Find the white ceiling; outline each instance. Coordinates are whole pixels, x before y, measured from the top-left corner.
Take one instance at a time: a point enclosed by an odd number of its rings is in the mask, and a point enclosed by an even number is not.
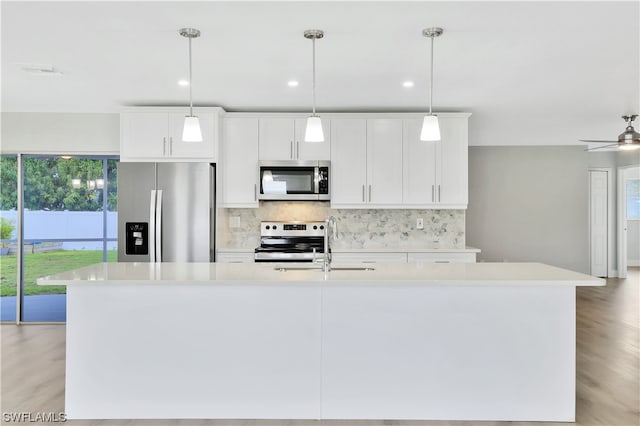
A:
[[[189,26],[202,30],[202,36],[193,41],[194,105],[219,105],[230,111],[307,111],[311,103],[311,42],[302,36],[304,29],[317,28],[325,30],[325,38],[317,42],[317,111],[424,111],[428,105],[427,88],[428,40],[420,35],[423,27],[442,26],[445,34],[435,40],[434,111],[471,111],[472,145],[529,144],[574,144],[579,139],[614,139],[624,128],[622,113],[640,113],[640,1],[566,2],[343,2],[203,2],[20,2],[2,1],[2,110],[17,112],[117,112],[124,105],[187,105],[188,89],[177,86],[177,80],[188,77],[187,40],[177,34],[179,28]],[[63,76],[36,76],[23,73],[17,63],[49,64],[63,72]],[[286,86],[289,79],[301,81],[297,89]],[[406,80],[415,81],[415,87],[407,89],[400,84]]]

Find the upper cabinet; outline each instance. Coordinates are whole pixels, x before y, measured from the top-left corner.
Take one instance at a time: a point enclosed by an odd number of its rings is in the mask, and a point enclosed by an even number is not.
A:
[[[402,204],[403,164],[403,131],[402,120],[394,119],[367,119],[367,199],[369,204],[382,206]]]
[[[468,114],[452,114],[439,114],[441,142],[424,142],[419,140],[422,118],[333,118],[331,123],[332,133],[332,146],[331,150],[332,174],[331,205],[335,208],[403,208],[464,209],[468,205]]]
[[[468,116],[444,116],[440,115],[439,120],[441,135],[441,140],[436,142],[426,142],[418,140],[423,120],[417,119],[408,119],[404,120],[403,144],[404,148],[403,187],[403,204],[416,207],[437,208],[446,209],[466,208],[468,203]]]
[[[182,142],[182,131],[186,109],[146,108],[141,108],[121,113],[120,118],[120,161],[201,161],[216,162],[219,126],[219,116],[221,109],[217,108],[210,108],[194,109],[194,113],[198,116],[203,137],[203,142]]]
[[[352,119],[332,119],[331,173],[333,174],[331,192],[331,204],[333,208],[397,207],[402,205],[402,120],[392,119],[369,119],[356,118]]]
[[[425,142],[418,140],[423,118],[417,114],[334,114],[323,120],[325,143],[304,143],[305,118],[253,113],[232,113],[225,116],[221,153],[223,207],[257,207],[257,169],[259,160],[331,160],[331,207],[336,208],[387,208],[466,209],[468,201],[468,113],[440,113],[439,120],[442,139],[437,142]]]
[[[331,125],[331,169],[330,181],[331,203],[332,207],[350,206],[355,207],[363,206],[367,201],[366,185],[367,181],[367,125],[365,119],[333,119]]]
[[[280,117],[261,117],[259,120],[259,160],[330,160],[330,122],[326,119],[322,119],[325,138],[325,142],[313,143],[304,142],[304,135],[306,127],[306,118]]]
[[[220,166],[221,172],[221,181],[218,186],[222,192],[222,207],[237,207],[254,208],[258,207],[257,183],[258,179],[258,118],[234,117],[224,119]]]

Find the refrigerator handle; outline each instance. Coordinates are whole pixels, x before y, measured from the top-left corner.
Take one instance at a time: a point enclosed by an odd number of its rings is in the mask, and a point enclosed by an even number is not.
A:
[[[156,257],[155,252],[156,239],[155,235],[156,209],[156,197],[157,193],[156,190],[151,190],[150,193],[149,226],[149,232],[148,236],[149,240],[149,262],[155,262]]]
[[[156,247],[155,249],[156,253],[156,262],[162,262],[162,200],[163,190],[157,190],[156,207],[155,211],[156,215],[155,223],[156,229],[155,227]]]

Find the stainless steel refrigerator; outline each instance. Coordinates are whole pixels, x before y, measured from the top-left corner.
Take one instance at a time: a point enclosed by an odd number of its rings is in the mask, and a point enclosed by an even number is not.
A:
[[[122,163],[118,164],[118,262],[213,262],[215,258],[215,165],[206,163]]]

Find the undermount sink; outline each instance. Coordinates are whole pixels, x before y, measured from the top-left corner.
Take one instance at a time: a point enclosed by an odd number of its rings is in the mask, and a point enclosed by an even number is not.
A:
[[[372,271],[376,268],[369,266],[365,267],[347,266],[333,266],[329,272],[334,271]],[[294,271],[314,270],[318,271],[322,271],[322,266],[310,266],[308,267],[279,267],[273,268],[277,271],[283,272]]]

